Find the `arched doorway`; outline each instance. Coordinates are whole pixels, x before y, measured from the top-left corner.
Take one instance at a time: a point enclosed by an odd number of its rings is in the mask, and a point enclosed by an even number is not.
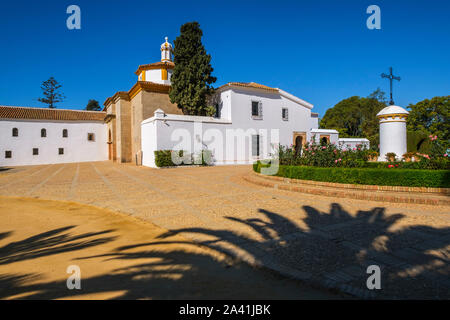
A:
[[[324,146],[330,143],[330,136],[328,135],[321,135],[320,138],[320,145],[323,146]]]
[[[299,135],[297,137],[296,135],[295,142],[295,151],[297,155],[300,154],[301,154],[301,152],[303,144],[303,137]]]

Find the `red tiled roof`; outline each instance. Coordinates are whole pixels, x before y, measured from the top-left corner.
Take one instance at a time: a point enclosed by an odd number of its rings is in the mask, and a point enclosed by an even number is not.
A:
[[[246,83],[242,82],[230,82],[228,83],[223,85],[218,88],[218,89],[231,86],[237,86],[244,87],[261,89],[274,92],[278,92],[278,89],[276,88],[269,87],[264,85],[253,82]]]
[[[0,119],[22,119],[45,120],[54,120],[77,121],[103,121],[106,115],[106,112],[96,111],[69,110],[65,109],[36,108],[30,107],[6,106],[0,106]]]

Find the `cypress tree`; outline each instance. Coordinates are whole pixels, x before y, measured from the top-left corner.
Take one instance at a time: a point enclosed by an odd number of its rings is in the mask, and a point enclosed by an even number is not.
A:
[[[189,115],[212,115],[215,111],[213,107],[207,105],[207,97],[215,91],[211,85],[217,79],[211,75],[213,69],[210,63],[211,55],[207,54],[201,40],[203,34],[198,22],[189,22],[181,26],[180,31],[180,35],[174,40],[174,61],[175,65],[171,79],[171,84],[172,88],[169,94],[171,102],[177,104],[184,114]]]

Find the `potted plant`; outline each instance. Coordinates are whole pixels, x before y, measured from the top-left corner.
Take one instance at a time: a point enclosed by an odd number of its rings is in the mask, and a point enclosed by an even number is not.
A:
[[[397,155],[393,152],[389,152],[385,154],[387,155],[385,156],[387,161],[392,162],[396,161],[396,159]]]
[[[405,152],[407,153],[403,154],[403,159],[407,162],[411,162],[415,154],[414,152]]]
[[[378,159],[378,152],[375,151],[375,150],[372,150],[368,151],[368,161],[377,161]]]

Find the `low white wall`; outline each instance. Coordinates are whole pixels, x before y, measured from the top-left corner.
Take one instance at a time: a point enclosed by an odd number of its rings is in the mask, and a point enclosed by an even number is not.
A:
[[[107,131],[107,126],[102,122],[70,121],[51,121],[9,120],[0,120],[0,166],[13,166],[46,164],[75,162],[96,161],[104,161],[108,159]],[[12,137],[12,128],[18,128],[19,132],[18,137]],[[88,133],[94,133],[95,137],[95,141],[88,141]],[[63,138],[62,133],[63,129],[68,129],[68,138]],[[12,151],[12,158],[5,158],[5,151]],[[46,137],[42,139],[41,134],[41,128],[46,128]],[[39,154],[33,156],[33,148],[38,148]],[[58,152],[59,148],[64,148],[64,154],[59,156]]]
[[[166,114],[160,117],[156,116],[143,121],[141,126],[142,138],[143,166],[155,167],[154,151],[159,150],[188,150],[189,152],[197,154],[206,149],[212,151],[213,161],[213,165],[232,164],[249,164],[259,159],[267,159],[273,151],[272,143],[278,146],[278,130],[273,131],[265,129],[236,129],[229,121],[207,117],[186,116]],[[257,134],[261,135],[260,150],[260,156],[252,156],[252,140],[251,136]]]
[[[328,136],[330,137],[329,142],[331,143],[338,144],[339,134],[336,130],[322,129],[312,129],[310,133],[311,138],[307,141],[314,143],[320,144],[320,137],[323,136]]]
[[[339,138],[338,141],[338,146],[343,150],[351,150],[358,147],[358,146],[362,146],[364,145],[368,150],[370,147],[370,142],[368,139],[362,138]]]

